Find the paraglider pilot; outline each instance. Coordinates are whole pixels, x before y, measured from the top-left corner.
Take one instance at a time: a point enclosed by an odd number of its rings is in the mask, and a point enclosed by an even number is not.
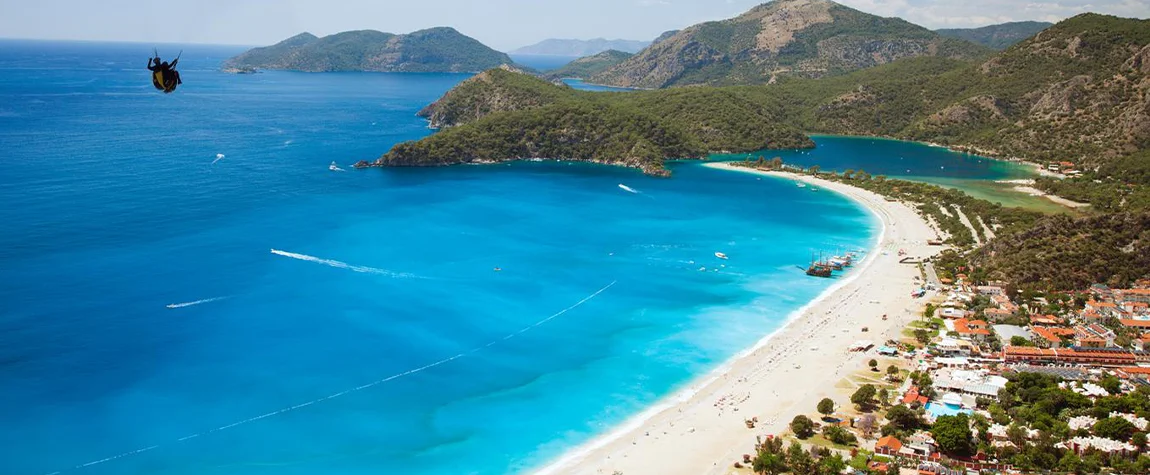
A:
[[[147,69],[153,72],[152,79],[154,87],[167,93],[173,92],[178,84],[182,84],[179,74],[175,69],[179,59],[178,57],[171,63],[165,62],[158,56],[149,59]]]

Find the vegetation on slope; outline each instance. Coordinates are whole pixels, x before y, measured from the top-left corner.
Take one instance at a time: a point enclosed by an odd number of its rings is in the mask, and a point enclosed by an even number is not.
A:
[[[400,35],[370,30],[349,31],[318,38],[308,33],[303,33],[271,46],[252,49],[224,62],[223,69],[275,69],[314,72],[341,71],[412,72],[466,72],[479,71],[513,62],[506,54],[491,49],[476,40],[447,27],[437,27]]]
[[[572,78],[586,79],[620,63],[633,56],[633,54],[616,50],[608,50],[592,55],[579,58],[574,60],[563,67],[547,72],[546,77],[553,79]]]
[[[1020,22],[1011,22],[975,28],[940,29],[934,31],[943,36],[964,40],[998,50],[1002,50],[1030,37],[1053,25],[1051,23],[1034,21],[1022,21]]]
[[[758,6],[735,18],[699,24],[686,28],[656,42],[633,57],[591,78],[594,82],[620,86],[653,88],[699,84],[717,85],[762,84],[784,76],[817,77],[845,72],[887,63],[906,57],[931,56],[974,58],[989,54],[990,50],[966,41],[943,37],[931,31],[900,19],[874,16],[825,0],[778,0]]]
[[[991,278],[998,278],[1021,285],[1032,284],[1056,290],[1080,289],[1099,282],[1118,287],[1127,286],[1137,279],[1145,277],[1150,269],[1150,210],[1140,212],[1107,214],[1075,219],[1064,215],[1049,216],[1018,232],[999,236],[972,256],[974,263],[988,267]]]

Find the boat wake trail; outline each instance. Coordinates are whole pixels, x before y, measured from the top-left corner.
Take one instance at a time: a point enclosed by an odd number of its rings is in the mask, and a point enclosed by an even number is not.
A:
[[[192,434],[176,439],[169,443],[178,443],[234,428],[246,424],[300,409],[356,392],[374,387],[391,381],[436,367],[473,354],[523,334],[571,311],[602,294],[618,282],[613,281],[573,304],[538,321],[475,348],[425,365],[388,376],[381,379],[305,402],[234,422],[201,432]],[[68,469],[52,472],[45,475],[55,475],[74,470],[88,467],[150,451],[161,446],[153,445],[104,458],[76,465]],[[322,259],[274,250],[272,252],[289,257],[314,259],[322,261]]]
[[[637,194],[641,194],[640,192],[626,185],[622,184],[618,184],[618,187],[623,190],[632,193]]]
[[[326,265],[332,267],[350,270],[357,272],[375,274],[398,278],[419,278],[416,274],[394,272],[384,269],[365,266],[354,265],[335,260],[321,258],[314,256],[289,252],[275,249],[269,251],[274,254],[295,259]]]
[[[170,304],[166,305],[166,308],[175,309],[193,306],[217,301],[222,300],[229,298],[230,297],[224,296],[198,300],[189,302]]]

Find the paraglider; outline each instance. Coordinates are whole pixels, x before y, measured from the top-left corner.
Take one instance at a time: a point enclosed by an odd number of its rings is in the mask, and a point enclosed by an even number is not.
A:
[[[162,61],[157,52],[154,52],[154,57],[149,59],[147,69],[152,72],[152,83],[155,88],[169,94],[174,91],[179,84],[182,84],[179,73],[175,68],[182,52],[170,63]]]

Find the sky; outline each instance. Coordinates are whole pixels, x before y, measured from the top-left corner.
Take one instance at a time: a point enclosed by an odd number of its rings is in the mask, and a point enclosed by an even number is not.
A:
[[[435,26],[450,26],[498,50],[509,50],[550,38],[598,38],[650,40],[666,30],[682,28],[696,23],[733,17],[765,0],[276,0],[194,0],[182,2],[146,2],[138,0],[0,0],[0,38],[65,39],[159,43],[204,43],[246,45],[269,45],[304,31],[321,36],[348,30],[365,29],[402,33]],[[837,0],[844,4],[875,15],[900,17],[929,28],[972,27],[1011,21],[1038,20],[1055,22],[1086,11],[1138,18],[1150,18],[1150,0]]]

